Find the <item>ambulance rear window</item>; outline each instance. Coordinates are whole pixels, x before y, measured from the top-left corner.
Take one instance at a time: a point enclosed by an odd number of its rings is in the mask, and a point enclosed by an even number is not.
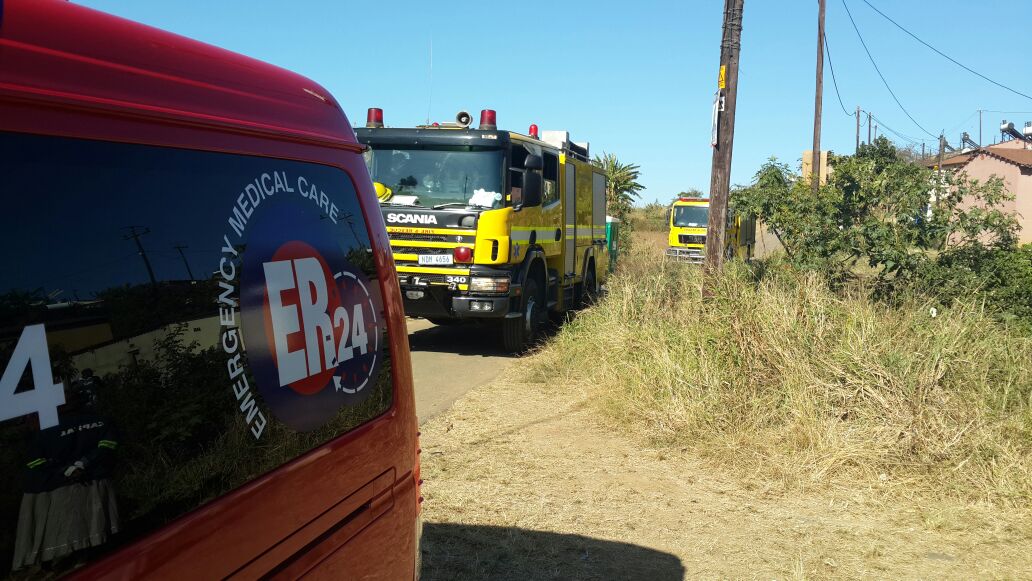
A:
[[[393,386],[383,303],[369,237],[353,184],[346,172],[329,166],[267,158],[0,132],[0,158],[5,206],[0,215],[0,519],[0,573],[73,563],[67,554],[88,542],[91,558],[133,540],[328,441],[384,414],[391,406]]]

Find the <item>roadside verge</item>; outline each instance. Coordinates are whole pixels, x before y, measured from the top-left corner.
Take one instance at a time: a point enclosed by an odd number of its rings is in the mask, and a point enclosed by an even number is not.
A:
[[[573,389],[557,394],[544,384],[517,383],[517,369],[511,368],[496,381],[468,393],[447,412],[428,421],[422,427],[424,491],[424,579],[532,579],[825,578],[1029,578],[1032,574],[1032,527],[1026,513],[967,503],[924,502],[884,494],[875,487],[834,488],[818,491],[763,487],[762,481],[728,476],[688,454],[655,449],[629,435],[600,425],[585,397]]]

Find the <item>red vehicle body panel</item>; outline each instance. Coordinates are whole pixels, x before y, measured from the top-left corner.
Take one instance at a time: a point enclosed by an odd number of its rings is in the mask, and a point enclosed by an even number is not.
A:
[[[330,165],[349,173],[355,183],[371,240],[388,321],[394,387],[393,404],[388,413],[284,465],[76,573],[75,578],[149,578],[298,576],[413,578],[418,508],[418,443],[407,336],[401,299],[389,244],[372,186],[351,127],[337,102],[324,88],[304,77],[240,55],[63,1],[39,0],[5,0],[0,25],[0,130],[291,159]],[[320,572],[321,562],[331,567],[332,574]]]

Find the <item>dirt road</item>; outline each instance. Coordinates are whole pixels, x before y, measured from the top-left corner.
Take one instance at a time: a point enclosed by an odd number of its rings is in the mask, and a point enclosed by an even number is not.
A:
[[[575,390],[518,382],[512,367],[499,380],[477,388],[422,426],[424,493],[423,578],[430,580],[485,579],[636,579],[664,581],[682,579],[1032,579],[1032,530],[1027,512],[942,499],[936,501],[887,496],[876,488],[827,486],[812,490],[733,475],[677,451],[652,449],[630,435],[599,425],[593,412]]]
[[[417,415],[421,423],[445,410],[456,400],[471,389],[489,383],[515,360],[502,351],[496,338],[490,330],[471,325],[457,326],[436,326],[423,319],[407,319],[414,377]]]

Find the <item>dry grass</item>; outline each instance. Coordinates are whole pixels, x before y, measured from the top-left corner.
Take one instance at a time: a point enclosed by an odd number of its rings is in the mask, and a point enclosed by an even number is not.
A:
[[[650,249],[656,252],[660,253],[664,252],[668,245],[668,233],[664,231],[663,232],[655,231],[645,231],[641,232],[635,231],[633,236],[634,240],[632,251],[636,253],[646,252]]]
[[[608,418],[666,448],[688,450],[735,472],[794,489],[860,481],[905,494],[932,494],[1013,506],[1027,506],[1032,499],[1032,340],[1001,328],[974,305],[961,305],[932,317],[924,304],[889,309],[858,296],[840,296],[829,291],[820,279],[781,270],[766,272],[758,284],[745,266],[732,266],[721,279],[716,299],[702,303],[698,269],[664,261],[652,240],[638,244],[621,260],[625,269],[610,281],[607,299],[569,324],[531,361],[529,380],[573,386],[587,394],[588,402]]]
[[[825,579],[1023,579],[1032,576],[1030,521],[1025,511],[1000,511],[991,506],[953,502],[921,503],[899,498],[885,499],[878,484],[855,483],[848,489],[785,492],[718,470],[686,453],[641,445],[642,441],[600,422],[589,391],[573,388],[557,391],[552,384],[519,383],[520,370],[514,366],[498,381],[470,392],[448,412],[422,425],[424,487],[423,578],[427,580],[536,580]]]
[[[609,297],[565,326],[554,340],[492,384],[471,391],[450,410],[422,425],[424,496],[423,577],[428,580],[487,579],[910,579],[1032,578],[1032,513],[1030,509],[1030,341],[1000,329],[974,308],[962,307],[931,318],[921,305],[890,311],[861,299],[831,295],[818,280],[771,272],[757,285],[741,270],[730,271],[713,302],[700,303],[697,271],[657,259],[658,239],[638,242],[624,265],[637,265],[611,280]]]

